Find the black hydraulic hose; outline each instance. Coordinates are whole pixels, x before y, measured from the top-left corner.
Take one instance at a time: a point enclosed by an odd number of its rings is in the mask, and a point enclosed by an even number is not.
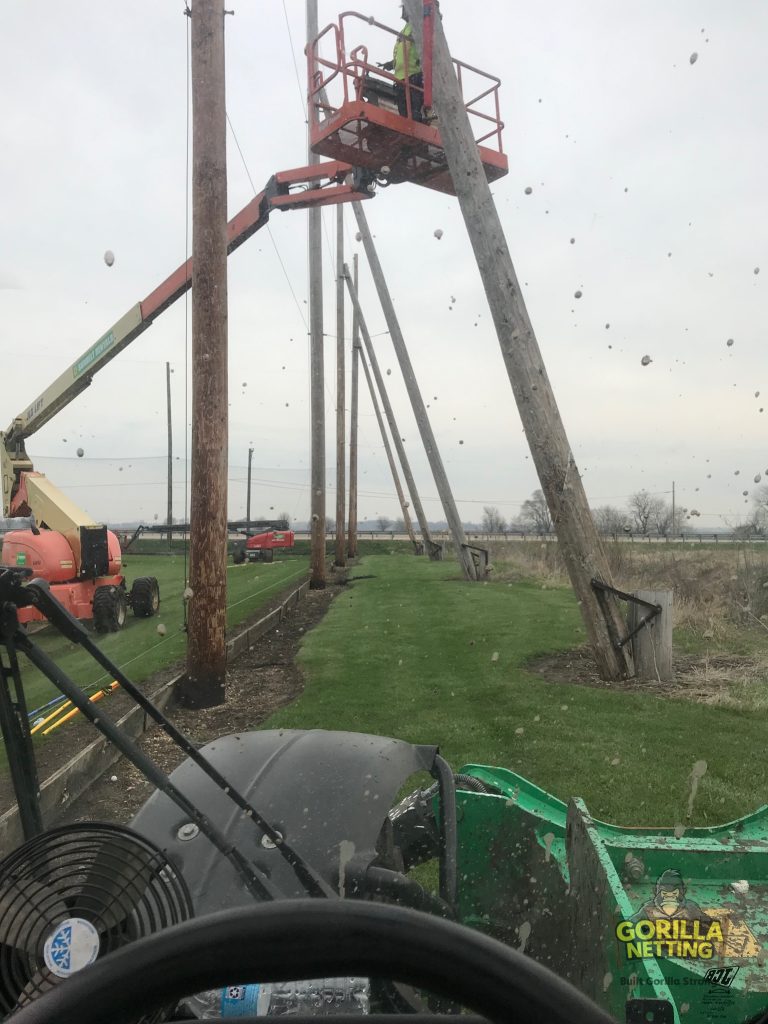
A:
[[[34,579],[24,589],[34,604],[67,638],[81,646],[110,674],[133,699],[163,730],[174,742],[253,822],[274,843],[276,848],[289,864],[309,895],[334,898],[338,895],[330,886],[244,797],[200,752],[197,748],[105,654],[93,641],[81,623],[54,597],[46,581]]]
[[[262,876],[208,819],[187,798],[170,780],[162,770],[100,710],[91,702],[74,682],[38,647],[19,629],[14,639],[17,649],[69,698],[73,705],[143,773],[155,786],[177,804],[231,863],[243,879],[249,891],[257,898],[271,900],[283,895],[266,878]]]
[[[446,919],[455,919],[455,911],[445,901],[427,891],[415,880],[395,871],[376,866],[370,866],[365,874],[363,885],[365,895],[383,895],[395,902],[416,910],[433,914]]]
[[[467,774],[457,773],[454,778],[456,788],[460,790],[466,790],[486,794],[493,791],[484,783],[481,780]]]
[[[457,820],[454,775],[448,762],[438,754],[435,758],[434,767],[439,785],[440,803],[440,832],[441,852],[440,897],[452,907],[456,907],[458,898],[457,837]]]

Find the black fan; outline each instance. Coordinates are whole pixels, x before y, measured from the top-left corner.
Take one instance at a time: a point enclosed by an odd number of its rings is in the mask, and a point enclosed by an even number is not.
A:
[[[0,864],[0,1014],[12,1013],[92,961],[133,941],[190,918],[193,914],[191,898],[183,877],[156,846],[130,829],[112,824],[87,822],[48,831],[22,845]],[[161,1021],[162,1013],[141,1020]]]

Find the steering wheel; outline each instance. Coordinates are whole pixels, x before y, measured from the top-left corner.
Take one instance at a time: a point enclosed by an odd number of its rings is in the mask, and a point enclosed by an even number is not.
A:
[[[613,1019],[577,990],[542,965],[475,930],[420,912],[372,902],[311,899],[273,902],[196,918],[135,942],[97,961],[46,993],[14,1016],[14,1024],[128,1024],[142,1014],[170,1005],[189,994],[236,983],[346,976],[390,978],[433,991],[485,1016],[493,1024],[612,1024]]]

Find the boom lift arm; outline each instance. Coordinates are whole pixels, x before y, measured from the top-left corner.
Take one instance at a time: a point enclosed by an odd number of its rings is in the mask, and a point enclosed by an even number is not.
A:
[[[20,490],[24,474],[33,472],[33,465],[25,450],[25,441],[91,384],[93,376],[150,326],[154,320],[190,288],[192,279],[192,261],[191,257],[115,323],[24,410],[14,418],[8,429],[0,434],[0,473],[2,477],[2,516],[10,517],[21,499]],[[231,219],[228,225],[228,253],[232,252],[266,224],[273,210],[301,209],[335,204],[370,197],[374,189],[375,175],[340,161],[329,161],[319,165],[280,172],[272,177],[262,191]],[[66,504],[70,518],[74,505],[47,481],[46,493],[48,502]],[[74,517],[86,525],[93,522],[84,512]]]

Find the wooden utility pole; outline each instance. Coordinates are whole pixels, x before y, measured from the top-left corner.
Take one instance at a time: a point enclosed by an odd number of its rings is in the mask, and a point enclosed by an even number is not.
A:
[[[676,489],[675,480],[672,483],[672,526],[671,531],[673,542],[676,536]]]
[[[344,271],[343,204],[337,206],[337,253],[336,276],[336,343],[337,365],[336,400],[336,433],[337,437],[336,478],[336,511],[335,566],[340,567],[346,566],[345,541],[345,501],[346,479],[345,408],[345,310],[343,269]]]
[[[457,559],[466,578],[470,580],[477,580],[480,576],[469,551],[463,525],[451,489],[436,440],[413,368],[364,210],[360,202],[354,202],[353,208],[394,349],[398,359],[420,433],[453,541]]]
[[[398,427],[364,317],[360,305],[358,294],[349,274],[348,268],[345,263],[344,272],[347,286],[357,317],[371,369],[379,391],[387,420],[394,442],[422,535],[424,548],[433,560],[439,560],[441,553],[440,545],[432,540],[429,528]]]
[[[227,364],[227,210],[224,16],[224,0],[194,0],[191,30],[191,61],[193,124],[192,411],[190,539],[190,587],[193,595],[189,601],[187,671],[177,694],[184,705],[201,708],[221,704],[225,701],[226,648],[228,391]]]
[[[348,558],[355,558],[357,554],[357,494],[358,472],[358,403],[360,346],[359,321],[356,308],[353,312],[352,339],[351,406],[350,411],[350,441],[349,498]],[[355,291],[358,287],[358,256],[356,252],[353,257],[353,274]]]
[[[416,551],[418,551],[420,546],[415,537],[406,499],[403,491],[394,457],[389,442],[384,421],[381,413],[374,386],[363,352],[360,351],[359,356],[364,372],[368,386],[372,403],[381,434],[385,451],[392,475],[406,531]]]
[[[173,500],[172,473],[172,421],[171,398],[171,372],[170,363],[166,362],[167,408],[167,514],[166,521],[169,528],[168,533],[168,547],[172,550]]]
[[[250,534],[251,512],[251,498],[252,462],[254,451],[253,447],[249,447],[248,454],[247,481],[247,497],[246,510],[247,530],[249,536]]]
[[[522,294],[502,227],[480,159],[440,19],[434,22],[433,61],[433,92],[445,154],[491,310],[505,364],[534,461],[602,678],[613,680],[625,678],[635,673],[629,645],[619,646],[628,631],[616,594],[602,593],[599,600],[591,581],[595,579],[611,585],[610,571],[590,509]],[[421,0],[404,0],[419,54],[423,53],[423,5]]]
[[[309,306],[310,328],[310,396],[311,418],[311,514],[310,522],[311,552],[310,589],[324,589],[326,585],[326,518],[324,366],[321,211],[318,206],[308,210]],[[318,33],[318,0],[306,0],[307,43],[313,42]],[[320,163],[320,158],[312,151],[308,129],[308,166]],[[316,70],[312,68],[310,72],[312,78]]]

